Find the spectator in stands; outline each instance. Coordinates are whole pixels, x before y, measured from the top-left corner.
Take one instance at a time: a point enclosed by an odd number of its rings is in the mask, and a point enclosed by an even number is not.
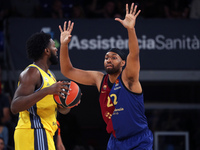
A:
[[[2,124],[6,124],[10,119],[10,105],[8,97],[2,92],[1,75],[2,77],[1,72],[1,66],[0,68],[0,121]]]
[[[102,6],[99,2],[98,0],[89,0],[84,2],[86,3],[84,5],[87,18],[97,18],[98,16],[96,12],[96,10],[103,8],[102,7]]]
[[[114,18],[116,7],[116,6],[114,2],[115,1],[112,1],[110,0],[106,2],[103,8],[102,12],[103,18]]]
[[[72,13],[71,17],[74,18],[85,18],[85,13],[82,5],[78,4],[75,4],[72,9]]]
[[[106,1],[94,0],[92,0],[88,2],[87,3],[85,7],[86,13],[88,18],[114,18],[114,12],[116,7],[114,1],[110,0]]]
[[[117,13],[120,17],[117,18],[121,18],[125,15],[125,11],[124,6],[125,5],[124,1],[118,0],[116,0],[116,7]],[[116,15],[115,19],[117,17]]]
[[[3,137],[4,138],[4,142],[6,146],[8,143],[9,138],[8,127],[5,125],[9,124],[10,119],[11,121],[10,110],[10,106],[9,97],[4,93],[3,93],[1,81],[1,75],[2,77],[1,70],[1,66],[0,69],[0,137]]]
[[[85,11],[86,17],[89,18],[94,18],[94,13],[93,12],[96,6],[96,4],[97,0],[87,0],[89,1],[85,1],[84,6],[83,4]]]
[[[164,7],[165,14],[166,18],[188,18],[189,14],[189,5],[187,0],[167,0]]]
[[[0,138],[3,139],[3,143],[5,144],[3,144],[5,148],[6,148],[8,144],[9,136],[8,128],[0,122]],[[1,145],[2,140],[1,142],[0,140],[0,145]],[[0,146],[0,147],[1,147],[2,146]],[[0,150],[1,150],[1,149],[0,148]]]
[[[34,18],[39,17],[41,16],[41,12],[40,1],[38,0],[11,0],[12,14],[13,17],[27,17]]]
[[[192,0],[191,4],[190,13],[190,18],[193,19],[200,19],[200,0]]]
[[[54,18],[64,18],[63,4],[61,0],[55,0],[52,2],[51,9],[51,17]]]
[[[145,18],[160,18],[164,17],[164,4],[163,0],[144,0],[141,4],[142,13],[141,15]]]
[[[5,145],[4,140],[1,136],[0,138],[0,150],[5,150]]]

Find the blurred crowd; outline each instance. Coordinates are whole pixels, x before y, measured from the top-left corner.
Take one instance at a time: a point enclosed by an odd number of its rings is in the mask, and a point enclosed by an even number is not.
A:
[[[132,0],[86,0],[88,1],[80,0],[0,0],[0,16],[1,26],[4,19],[11,17],[18,17],[41,18],[63,18],[67,19],[80,18],[106,18],[123,17],[125,13],[125,4],[127,3],[129,4],[133,2]],[[138,6],[142,11],[139,17],[148,18],[193,18],[197,19],[200,18],[200,0],[134,0],[134,3],[138,5]]]

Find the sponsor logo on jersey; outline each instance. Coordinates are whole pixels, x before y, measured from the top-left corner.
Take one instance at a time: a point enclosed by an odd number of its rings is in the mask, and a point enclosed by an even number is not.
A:
[[[45,81],[49,82],[48,81],[48,78],[46,77],[44,77]]]
[[[119,84],[119,80],[118,78],[115,82],[115,86],[118,86]]]

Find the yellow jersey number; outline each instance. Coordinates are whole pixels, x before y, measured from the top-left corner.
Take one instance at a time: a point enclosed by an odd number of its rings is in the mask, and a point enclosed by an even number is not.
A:
[[[117,98],[116,94],[111,94],[109,98],[109,95],[108,98],[106,99],[108,99],[107,103],[107,107],[110,107],[114,105],[112,104],[116,105],[117,105],[118,101],[117,103]],[[112,103],[111,98],[114,97],[114,99],[113,103]]]

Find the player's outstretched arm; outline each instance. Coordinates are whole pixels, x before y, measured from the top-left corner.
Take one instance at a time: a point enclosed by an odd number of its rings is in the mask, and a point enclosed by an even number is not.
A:
[[[125,75],[128,79],[137,80],[139,79],[139,72],[140,68],[139,55],[139,49],[138,42],[135,29],[136,18],[137,18],[140,12],[140,10],[137,11],[137,5],[133,5],[135,4],[133,2],[132,4],[129,11],[128,4],[126,4],[126,15],[124,20],[118,19],[120,18],[115,18],[116,21],[118,21],[127,29],[128,33],[129,41],[128,43],[129,47],[129,53],[127,57],[126,68],[124,69],[124,73]]]
[[[103,73],[96,71],[87,71],[76,68],[74,68],[71,62],[69,55],[68,49],[68,45],[71,39],[71,33],[73,29],[74,23],[70,21],[68,21],[68,25],[66,21],[65,20],[63,27],[63,29],[59,24],[60,33],[61,31],[60,40],[60,45],[61,43],[60,50],[60,61],[61,73],[68,78],[77,82],[81,84],[88,85],[93,85],[98,87],[99,89],[101,82],[101,80],[103,76]]]

